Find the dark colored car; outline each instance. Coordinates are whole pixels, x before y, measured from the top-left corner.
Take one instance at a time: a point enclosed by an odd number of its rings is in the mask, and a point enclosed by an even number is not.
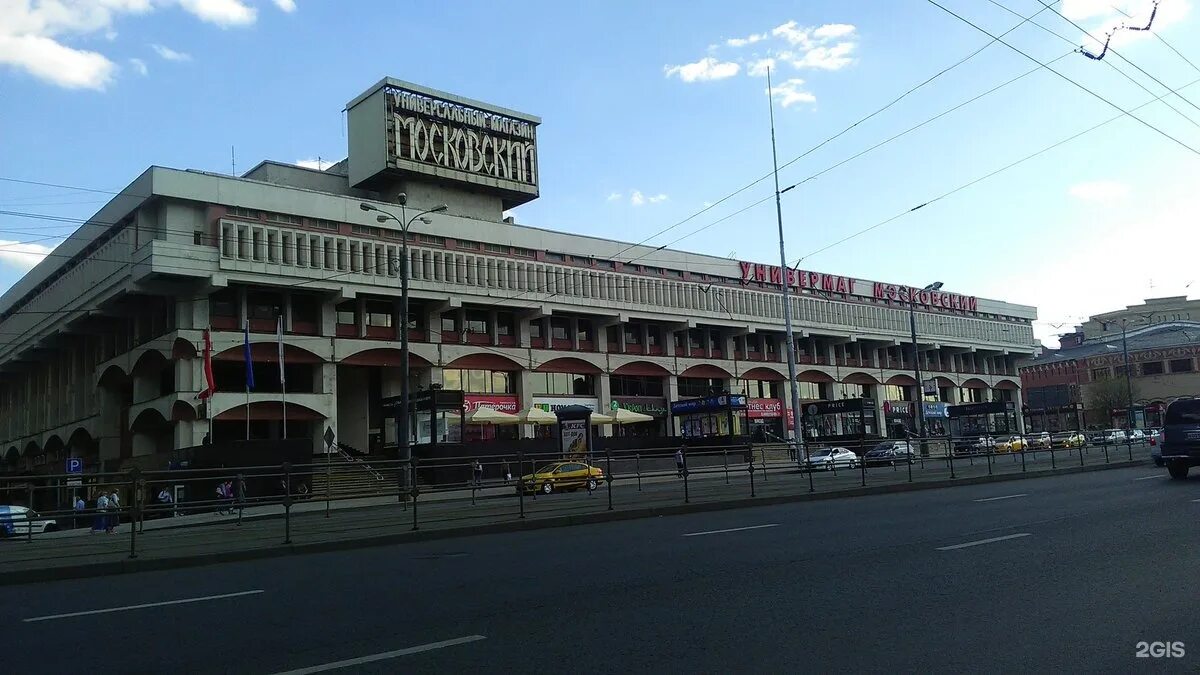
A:
[[[865,454],[864,459],[867,466],[889,465],[893,466],[906,461],[912,464],[915,456],[908,442],[891,440],[881,442]]]
[[[1190,467],[1200,465],[1200,399],[1176,400],[1169,404],[1165,412],[1161,448],[1162,461],[1167,467],[1171,477],[1177,479],[1186,479]]]

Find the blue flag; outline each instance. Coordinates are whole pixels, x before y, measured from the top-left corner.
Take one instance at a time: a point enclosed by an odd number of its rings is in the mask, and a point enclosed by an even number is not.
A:
[[[253,367],[249,337],[248,320],[244,325],[244,358],[246,383],[246,389],[248,392],[253,390],[255,386]]]

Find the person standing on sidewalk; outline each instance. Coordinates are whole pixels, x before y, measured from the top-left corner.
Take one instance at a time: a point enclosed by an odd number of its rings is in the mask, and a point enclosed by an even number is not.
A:
[[[73,528],[78,528],[85,525],[84,512],[86,509],[86,503],[81,495],[78,494],[73,506],[74,516]]]
[[[246,489],[244,476],[241,474],[237,475],[234,490],[234,494],[239,514],[239,520],[245,507],[246,497]]]
[[[112,513],[108,521],[108,525],[107,529],[108,533],[112,533],[119,526],[120,518],[120,502],[118,492],[114,489],[109,496],[108,505]]]
[[[681,448],[675,452],[675,460],[677,468],[677,476],[681,478],[683,477],[685,467],[683,449]]]
[[[483,466],[479,459],[475,459],[472,466],[473,468],[473,483],[477,488],[481,485],[483,477]]]
[[[102,530],[108,531],[107,517],[108,501],[108,497],[104,492],[100,492],[96,500],[96,513],[93,526],[93,532],[98,532]]]
[[[502,465],[502,471],[505,480],[505,484],[512,482],[512,477],[511,470],[506,459]]]

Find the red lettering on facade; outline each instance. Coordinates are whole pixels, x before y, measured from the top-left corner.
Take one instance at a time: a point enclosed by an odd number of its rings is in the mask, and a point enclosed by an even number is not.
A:
[[[825,274],[823,276],[821,288],[825,291],[830,292],[834,292],[834,279],[831,275]]]
[[[770,270],[770,280],[772,284],[779,285],[782,283],[782,273],[780,267],[772,267]]]
[[[753,272],[754,264],[749,262],[740,262],[741,272],[741,277],[743,284],[753,280]]]
[[[881,299],[885,297],[885,285],[879,282],[875,282],[873,285],[873,297],[877,299]]]
[[[755,280],[761,282],[766,281],[767,275],[766,266],[758,263],[755,267]]]
[[[838,277],[837,291],[840,293],[848,294],[850,291],[850,286],[848,278],[844,277]]]

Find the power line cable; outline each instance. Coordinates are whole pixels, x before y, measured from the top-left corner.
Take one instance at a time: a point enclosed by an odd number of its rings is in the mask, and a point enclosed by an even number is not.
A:
[[[1040,61],[1026,52],[1014,46],[975,23],[948,8],[934,0],[925,0],[929,3],[937,7],[948,14],[986,35],[996,37],[997,41],[1024,57],[1043,66],[1048,70],[1067,82],[1125,114],[1153,131],[1195,154],[1200,155],[1200,151],[1141,118],[1131,114],[1120,106],[1108,99]]]
[[[1102,62],[1107,65],[1114,71],[1152,96],[1158,95],[1135,78],[1123,71],[1108,59]],[[1069,44],[1074,45],[1074,41],[1035,21],[1030,21],[1030,23],[1045,32]],[[1189,116],[1183,111],[1175,107],[1170,101],[1163,99],[1165,105],[1194,126],[1200,127],[1200,123]],[[1012,14],[1019,16],[1021,15],[996,0],[987,0],[992,4]],[[1071,53],[1076,53],[1078,49],[1073,49]],[[1174,92],[1178,96],[1178,92]]]
[[[958,186],[933,198],[872,225],[857,231],[848,236],[807,254],[797,260],[796,265],[808,258],[876,229],[985,180],[1069,142],[1126,116],[1134,117],[1128,112],[1124,112],[1065,138],[990,172]],[[1164,94],[1131,109],[1138,110],[1156,102],[1170,94]],[[1200,83],[1200,77],[1180,87],[1184,88]]]
[[[1173,89],[1168,85],[1112,48],[1106,43],[1105,49],[1115,55],[1123,61],[1154,81],[1172,93],[1198,111],[1200,111],[1200,107],[1189,99]],[[1099,41],[1096,37],[1073,20],[1067,17],[1057,10],[1053,8],[1043,0],[1037,0],[1042,5],[1093,39]],[[1154,16],[1153,12],[1150,21],[1145,28],[1121,27],[1140,31],[1149,30],[1153,22]],[[1155,1],[1154,8],[1155,14],[1159,4]]]

